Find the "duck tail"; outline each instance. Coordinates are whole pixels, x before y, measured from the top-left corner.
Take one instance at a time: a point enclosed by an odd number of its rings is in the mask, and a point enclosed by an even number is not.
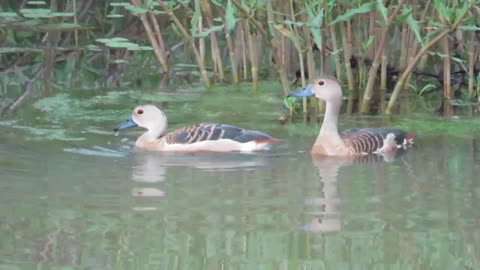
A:
[[[410,147],[415,145],[414,140],[415,136],[411,133],[407,133],[405,136],[403,144],[405,146]]]

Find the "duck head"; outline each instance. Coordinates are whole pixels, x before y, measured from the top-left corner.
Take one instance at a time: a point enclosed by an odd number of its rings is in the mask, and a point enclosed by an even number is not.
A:
[[[307,97],[314,96],[319,99],[323,100],[327,102],[341,102],[342,98],[342,92],[341,87],[338,81],[334,77],[328,76],[323,76],[314,80],[309,84],[305,86],[302,90],[295,92],[290,93],[288,96],[297,97]]]
[[[131,117],[121,124],[114,129],[115,132],[121,130],[136,127],[141,127],[146,129],[150,132],[160,135],[166,130],[167,126],[167,119],[164,113],[157,107],[153,105],[142,105],[136,107],[133,111]]]

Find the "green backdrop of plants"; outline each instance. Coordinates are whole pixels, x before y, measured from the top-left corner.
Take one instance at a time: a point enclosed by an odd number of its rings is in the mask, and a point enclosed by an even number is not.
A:
[[[99,0],[31,1],[4,0],[0,5],[0,117],[16,109],[29,98],[48,95],[55,91],[71,87],[96,88],[109,88],[123,86],[144,86],[151,87],[174,80],[190,84],[201,82],[209,89],[214,83],[238,84],[242,81],[250,81],[253,89],[257,89],[259,79],[277,79],[282,82],[282,94],[287,95],[292,87],[304,86],[312,78],[321,74],[334,74],[344,85],[350,100],[347,110],[352,111],[355,101],[360,112],[371,112],[371,104],[378,99],[386,101],[380,112],[389,114],[394,111],[400,93],[407,91],[422,95],[441,89],[443,98],[447,101],[459,96],[463,99],[473,101],[478,100],[480,89],[480,20],[478,16],[480,1],[401,0],[397,1],[255,0],[185,0],[181,1],[143,0]]]

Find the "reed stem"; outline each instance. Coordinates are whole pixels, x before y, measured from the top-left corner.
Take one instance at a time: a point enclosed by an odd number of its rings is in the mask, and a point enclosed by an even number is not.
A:
[[[225,19],[224,17],[223,20],[225,27],[224,32],[225,30],[225,35],[227,43],[228,50],[230,61],[232,72],[232,79],[234,83],[235,84],[239,84],[239,76],[237,59],[235,56],[235,48],[231,35],[226,26]]]
[[[154,21],[154,26],[156,30],[156,36],[154,33],[148,19],[147,14],[144,13],[139,15],[139,17],[146,32],[147,32],[147,36],[153,49],[155,55],[162,68],[163,72],[166,73],[169,71],[169,66],[166,59],[165,47],[164,46],[160,28],[153,14],[150,15],[153,23]],[[136,7],[140,7],[140,4],[135,0],[131,0],[131,3]]]
[[[149,16],[154,28],[156,38],[151,36],[152,40],[156,40],[157,42],[156,46],[158,44],[157,50],[159,50],[158,55],[161,57],[157,58],[161,65],[164,72],[166,73],[169,71],[169,67],[167,59],[167,54],[164,41],[162,32],[157,20],[154,14],[150,13]],[[151,31],[152,31],[150,28],[150,34],[152,34]],[[146,28],[147,32],[147,36],[148,35],[148,31]],[[156,55],[158,54],[154,52]],[[150,35],[149,38],[150,40]],[[153,43],[152,46],[153,48]]]
[[[258,88],[258,60],[255,47],[253,44],[253,36],[252,31],[250,28],[249,23],[247,20],[245,23],[247,36],[248,48],[250,59],[250,64],[252,80],[252,88],[255,90],[259,89]]]
[[[220,80],[223,81],[224,79],[224,70],[223,63],[219,46],[216,33],[212,31],[209,36],[210,36],[211,48],[212,59],[215,69],[216,70]],[[213,28],[214,26],[212,11],[211,7],[208,0],[201,0],[201,7],[205,15],[205,17],[207,24],[209,28]]]
[[[208,73],[206,69],[205,63],[202,61],[201,56],[195,44],[193,39],[182,24],[174,13],[172,9],[161,0],[157,0],[157,1],[160,5],[167,13],[170,17],[178,29],[189,45],[193,51],[198,65],[200,70],[200,74],[204,83],[207,88],[210,88],[211,86],[210,80],[208,76]]]
[[[475,41],[476,35],[473,31],[470,35],[469,49],[468,54],[469,58],[468,67],[468,93],[470,97],[474,97],[475,92],[474,91],[474,84],[475,74],[474,70],[475,62]]]
[[[360,111],[363,113],[367,113],[369,109],[369,105],[373,92],[373,88],[378,69],[382,58],[383,53],[385,50],[387,38],[387,34],[390,26],[400,11],[405,1],[406,0],[401,0],[393,12],[387,20],[385,26],[382,28],[381,39],[378,50],[376,51],[374,59],[371,67],[369,72],[368,79]]]
[[[456,30],[468,12],[476,3],[476,1],[471,1],[465,9],[461,11],[461,12],[452,25],[446,29],[442,30],[439,34],[422,47],[413,60],[409,62],[409,63],[405,70],[401,75],[398,80],[396,84],[385,111],[386,114],[391,114],[397,98],[401,90],[403,89],[405,81],[413,70],[415,66],[424,54],[432,47],[440,41],[446,36],[450,33]]]
[[[450,53],[449,44],[448,40],[449,38],[447,34],[443,39],[442,43],[445,56],[444,55],[443,62],[443,76],[444,96],[443,94],[444,99],[448,100],[452,97],[451,94],[451,72]]]

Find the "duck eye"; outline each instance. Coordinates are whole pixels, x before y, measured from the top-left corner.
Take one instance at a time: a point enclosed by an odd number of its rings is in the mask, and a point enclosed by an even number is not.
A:
[[[323,80],[319,81],[318,85],[319,84],[320,85],[324,85],[325,82]]]
[[[144,111],[141,109],[140,108],[137,112],[137,114],[143,114]]]

